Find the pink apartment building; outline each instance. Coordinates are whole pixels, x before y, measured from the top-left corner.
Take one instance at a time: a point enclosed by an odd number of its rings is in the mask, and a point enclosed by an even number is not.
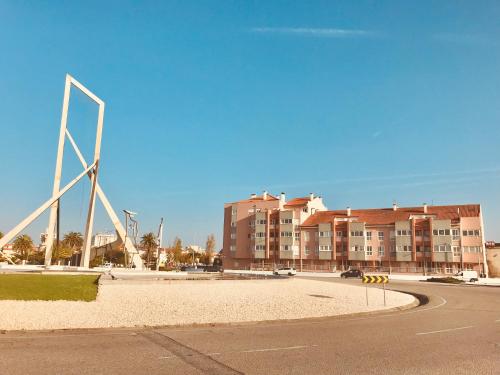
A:
[[[253,194],[249,199],[227,204],[224,208],[224,231],[223,246],[224,266],[229,269],[270,268],[278,265],[294,266],[299,270],[345,270],[349,268],[360,268],[366,271],[442,273],[454,273],[460,270],[475,270],[486,273],[483,227],[481,208],[479,204],[441,206],[399,207],[394,203],[393,208],[328,210],[320,198],[311,194],[307,197],[291,199],[287,201],[284,193],[277,197],[265,192],[260,196]]]

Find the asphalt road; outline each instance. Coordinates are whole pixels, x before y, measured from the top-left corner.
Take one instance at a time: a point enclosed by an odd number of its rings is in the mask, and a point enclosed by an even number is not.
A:
[[[197,328],[133,329],[43,332],[7,332],[0,335],[0,375],[34,374],[234,374],[500,374],[500,288],[480,286],[460,286],[438,285],[419,282],[392,282],[388,288],[429,295],[429,303],[410,310],[358,317],[326,318],[308,320]],[[359,285],[359,280],[321,279],[325,282],[340,282]]]

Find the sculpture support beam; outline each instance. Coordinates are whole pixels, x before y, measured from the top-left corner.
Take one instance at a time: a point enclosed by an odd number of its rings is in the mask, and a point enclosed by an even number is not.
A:
[[[107,212],[115,228],[118,235],[124,243],[125,249],[131,257],[136,268],[143,269],[143,263],[138,252],[130,239],[126,235],[126,231],[98,183],[98,174],[105,103],[83,85],[68,74],[66,77],[57,154],[52,197],[9,232],[0,240],[0,254],[3,254],[1,250],[3,246],[11,240],[28,225],[47,209],[50,208],[49,223],[47,232],[45,262],[46,267],[51,264],[55,226],[58,216],[59,198],[76,184],[87,173],[91,183],[91,190],[84,237],[81,265],[85,267],[89,266],[96,197],[98,196]],[[69,106],[71,89],[73,86],[82,92],[99,106],[93,161],[89,167],[67,128]],[[66,136],[69,139],[84,169],[81,174],[60,190],[65,142]],[[13,263],[8,256],[7,260]]]

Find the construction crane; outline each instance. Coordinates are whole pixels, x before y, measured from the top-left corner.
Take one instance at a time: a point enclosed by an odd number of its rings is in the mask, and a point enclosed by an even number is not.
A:
[[[163,218],[161,218],[161,219],[158,231],[157,240],[157,249],[156,266],[156,270],[159,271],[160,259],[160,249],[162,245],[163,227]]]

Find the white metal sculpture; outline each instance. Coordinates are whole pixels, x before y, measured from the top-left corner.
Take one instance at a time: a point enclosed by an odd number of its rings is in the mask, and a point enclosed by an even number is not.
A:
[[[45,266],[51,265],[53,244],[59,199],[79,181],[85,174],[89,177],[91,185],[89,204],[87,215],[80,267],[89,267],[91,242],[93,227],[96,195],[100,199],[112,222],[120,239],[124,242],[124,248],[130,259],[131,263],[135,265],[135,269],[143,269],[143,263],[135,246],[126,235],[126,231],[98,183],[98,174],[100,155],[102,129],[103,125],[105,103],[79,82],[68,74],[66,78],[57,156],[52,197],[20,223],[0,239],[0,254],[2,248],[41,214],[50,207],[49,223],[46,243]],[[99,106],[93,162],[88,165],[74,139],[67,128],[68,112],[70,100],[71,87],[77,88],[92,100]],[[83,167],[83,172],[60,190],[65,139],[67,137]]]

